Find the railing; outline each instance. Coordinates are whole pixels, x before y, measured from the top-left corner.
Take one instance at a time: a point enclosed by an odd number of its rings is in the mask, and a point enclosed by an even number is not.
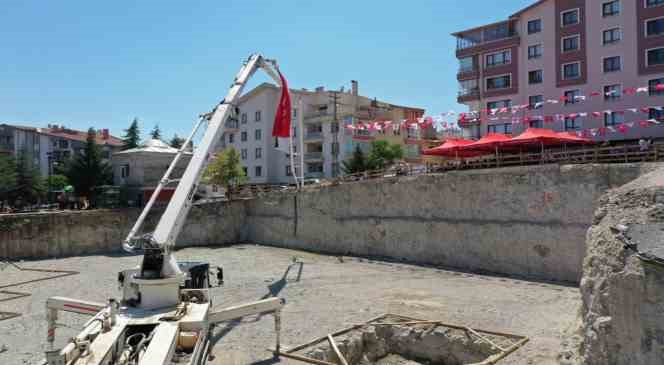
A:
[[[304,155],[304,159],[307,160],[319,160],[323,158],[323,153],[321,152],[306,152]]]
[[[458,93],[458,97],[462,98],[463,97],[479,97],[480,93],[479,87],[475,89],[465,90],[459,90]]]

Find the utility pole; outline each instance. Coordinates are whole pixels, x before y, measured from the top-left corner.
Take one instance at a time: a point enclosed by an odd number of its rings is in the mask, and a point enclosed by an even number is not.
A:
[[[332,156],[333,160],[333,166],[339,169],[338,158],[340,148],[338,135],[341,129],[339,125],[338,116],[338,103],[340,91],[330,91],[330,97],[332,101],[333,105],[333,123],[336,127],[332,134],[333,134],[333,142],[332,146],[336,146],[336,151],[331,151]],[[339,171],[334,171],[334,167],[332,172],[335,178]]]

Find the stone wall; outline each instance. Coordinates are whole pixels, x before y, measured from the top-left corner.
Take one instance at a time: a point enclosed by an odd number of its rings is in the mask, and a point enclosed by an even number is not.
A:
[[[607,189],[622,185],[634,179],[652,165],[584,165],[562,166],[554,165],[454,172],[438,175],[394,178],[340,185],[298,194],[277,194],[247,202],[247,239],[251,242],[334,254],[378,256],[427,264],[439,265],[466,270],[498,273],[540,279],[578,283],[585,249],[585,234],[591,223],[597,200]]]
[[[0,216],[0,258],[17,259],[73,256],[77,255],[118,252],[122,250],[121,244],[141,212],[137,209],[78,211],[52,213],[26,214]],[[178,246],[213,245],[238,242],[241,238],[241,232],[244,221],[244,206],[241,202],[228,205],[220,203],[193,206],[184,229],[178,241]],[[163,211],[157,208],[147,219],[145,227],[148,231],[156,225],[156,221]]]

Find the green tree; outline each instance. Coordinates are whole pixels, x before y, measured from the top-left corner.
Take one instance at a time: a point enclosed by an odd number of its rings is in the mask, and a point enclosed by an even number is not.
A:
[[[246,182],[247,178],[240,162],[240,154],[232,147],[222,151],[216,157],[208,166],[204,174],[203,181],[208,184],[223,186],[226,190],[227,197],[230,198],[232,188]]]
[[[175,134],[169,143],[171,147],[179,149],[180,148],[181,148],[185,141],[185,139],[180,137],[176,134]]]
[[[95,142],[95,129],[89,128],[85,147],[83,153],[76,156],[69,165],[67,171],[67,177],[79,195],[86,196],[92,201],[93,197],[94,187],[105,185],[112,182],[112,171],[110,165],[102,160],[100,148]]]
[[[161,131],[158,124],[156,124],[150,133],[152,139],[161,139]]]
[[[36,203],[43,197],[47,190],[45,182],[41,176],[39,171],[36,167],[27,153],[20,153],[16,163],[16,181],[17,187],[10,195],[10,200],[19,201],[22,203]]]
[[[123,143],[122,150],[125,150],[138,147],[140,142],[140,131],[138,123],[138,118],[134,118],[129,128],[125,130],[125,134],[122,138]]]
[[[371,150],[367,159],[367,167],[371,170],[378,170],[387,168],[396,161],[402,159],[404,154],[402,146],[397,144],[392,144],[387,141],[381,140],[377,141],[372,141]]]
[[[358,144],[355,149],[351,158],[347,161],[343,161],[342,166],[344,173],[348,174],[352,174],[362,172],[367,170],[367,163],[364,154]]]
[[[16,190],[17,186],[17,182],[16,163],[13,157],[5,155],[0,155],[0,171],[3,171],[0,174],[0,206],[4,205],[4,201],[9,199],[11,194]]]
[[[47,178],[47,183],[48,187],[52,190],[60,190],[64,189],[65,186],[69,185],[69,181],[67,177],[63,175],[55,174],[57,175],[51,175],[51,176]]]

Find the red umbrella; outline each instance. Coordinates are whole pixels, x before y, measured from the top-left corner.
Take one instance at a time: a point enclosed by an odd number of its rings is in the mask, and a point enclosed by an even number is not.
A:
[[[575,133],[571,132],[558,132],[557,134],[567,142],[565,143],[590,144],[594,144],[595,142],[591,140],[586,138],[580,137]]]
[[[445,143],[440,146],[422,151],[424,155],[436,156],[457,157],[473,157],[478,155],[472,152],[465,152],[461,153],[460,150],[461,147],[474,143],[474,142],[470,140],[450,138],[445,141]]]
[[[504,145],[508,142],[512,140],[512,138],[504,134],[494,133],[489,133],[479,140],[471,144],[461,147],[460,150],[466,152],[470,151],[477,152],[485,154],[489,153],[498,152],[498,147]]]

